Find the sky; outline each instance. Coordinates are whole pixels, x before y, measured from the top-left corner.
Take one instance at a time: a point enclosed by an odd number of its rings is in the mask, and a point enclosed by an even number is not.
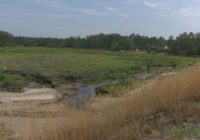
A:
[[[0,30],[10,32],[17,36],[47,37],[54,37],[65,38],[71,36],[79,36],[84,37],[88,35],[102,33],[118,33],[124,35],[128,35],[132,33],[137,33],[142,35],[157,36],[162,36],[167,37],[171,35],[175,36],[183,32],[200,32],[200,0],[0,0]]]

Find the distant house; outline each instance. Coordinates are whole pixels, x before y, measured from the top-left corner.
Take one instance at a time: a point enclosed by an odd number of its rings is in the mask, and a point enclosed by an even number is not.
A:
[[[150,52],[159,52],[168,51],[169,47],[167,46],[162,47],[160,46],[152,46],[150,50]]]
[[[168,46],[166,46],[162,49],[166,51],[169,49]]]

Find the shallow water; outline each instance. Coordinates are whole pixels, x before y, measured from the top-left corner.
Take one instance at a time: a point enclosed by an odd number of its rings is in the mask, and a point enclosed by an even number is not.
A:
[[[91,86],[87,86],[85,87],[81,87],[79,90],[78,94],[71,97],[69,97],[69,103],[73,106],[79,108],[81,108],[86,101],[92,96],[95,95],[95,87]]]
[[[87,103],[87,101],[90,97],[95,95],[96,93],[96,89],[112,84],[117,84],[121,81],[117,80],[106,80],[95,86],[89,86],[81,87],[78,92],[79,93],[75,95],[68,98],[69,103],[74,107],[79,108],[81,108],[86,101]],[[145,72],[136,74],[130,76],[131,78],[135,78],[140,80],[144,80],[148,78],[149,77],[149,73]]]
[[[135,78],[141,80],[146,80],[150,75],[150,74],[146,72],[142,72],[144,73],[140,73],[134,74],[130,77]]]

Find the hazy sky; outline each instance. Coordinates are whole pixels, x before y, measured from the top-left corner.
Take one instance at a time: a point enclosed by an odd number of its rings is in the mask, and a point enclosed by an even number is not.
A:
[[[32,36],[51,37],[85,36],[90,34],[105,33],[118,33],[127,35],[131,33],[136,33],[154,36],[159,36],[161,35],[166,37],[170,35],[176,35],[182,32],[187,31],[200,32],[200,0],[0,0],[0,30],[8,31],[16,35]]]

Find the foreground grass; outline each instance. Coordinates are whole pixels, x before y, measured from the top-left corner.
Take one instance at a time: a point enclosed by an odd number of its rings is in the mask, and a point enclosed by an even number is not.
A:
[[[141,121],[149,115],[161,112],[169,113],[174,112],[178,113],[180,111],[194,100],[199,100],[200,94],[199,86],[200,80],[200,66],[195,66],[178,74],[165,77],[166,78],[159,78],[143,86],[139,89],[132,92],[121,97],[116,98],[106,97],[99,97],[95,99],[86,106],[84,110],[78,111],[73,109],[68,112],[70,112],[68,116],[60,118],[46,119],[41,120],[43,123],[38,124],[37,119],[33,119],[29,127],[26,127],[26,132],[23,132],[27,139],[50,140],[103,140],[107,139],[120,140],[140,139],[143,135],[144,132],[148,134],[148,126],[139,125]],[[196,132],[197,128],[193,129],[191,130]],[[184,129],[179,131],[185,131]],[[168,133],[172,133],[169,130]]]

